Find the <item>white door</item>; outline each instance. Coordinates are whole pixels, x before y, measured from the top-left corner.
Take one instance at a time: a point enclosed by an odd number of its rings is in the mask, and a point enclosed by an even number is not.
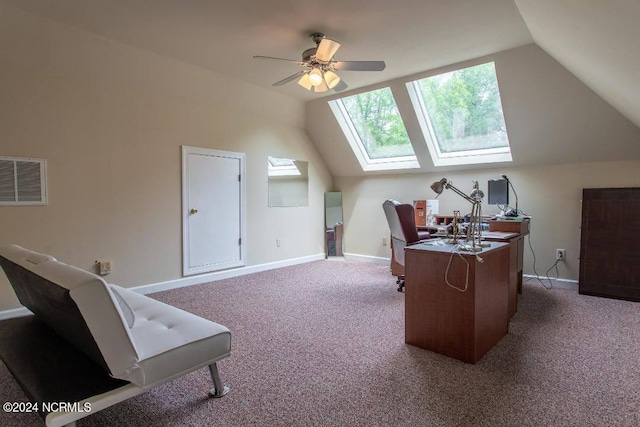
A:
[[[245,199],[244,182],[244,154],[192,147],[182,146],[183,236],[183,275],[190,275],[241,266],[245,265],[244,224]]]

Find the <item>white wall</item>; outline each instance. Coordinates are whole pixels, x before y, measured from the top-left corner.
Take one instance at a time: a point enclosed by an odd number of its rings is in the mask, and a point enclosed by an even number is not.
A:
[[[181,276],[181,144],[247,153],[247,214],[248,266],[324,253],[324,194],[331,186],[331,176],[304,129],[304,105],[290,98],[145,51],[0,5],[0,128],[4,131],[0,143],[0,155],[47,158],[49,201],[48,206],[0,207],[0,244],[14,243],[50,254],[68,263],[91,271],[96,260],[112,260],[112,273],[106,280],[126,287],[175,280]],[[309,206],[298,208],[267,208],[267,159],[268,155],[309,161]],[[0,273],[0,309],[16,308],[18,303],[4,275]],[[281,247],[276,247],[275,239],[281,239]]]

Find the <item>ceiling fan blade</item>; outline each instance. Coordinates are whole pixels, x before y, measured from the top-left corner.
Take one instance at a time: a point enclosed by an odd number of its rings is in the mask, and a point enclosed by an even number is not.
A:
[[[344,90],[348,88],[348,86],[344,81],[342,78],[339,83],[333,88],[334,91],[339,92]]]
[[[284,79],[273,84],[273,86],[280,86],[292,81],[296,79],[300,76],[306,72],[306,70],[302,70]]]
[[[340,43],[329,39],[323,38],[317,48],[316,55],[316,59],[322,62],[329,62],[333,57],[335,53],[340,47]]]
[[[341,71],[381,71],[385,69],[386,65],[384,61],[336,61],[331,64],[334,69]]]
[[[298,64],[299,65],[305,65],[305,63],[298,60],[289,59],[273,57],[266,56],[262,56],[256,55],[258,56],[253,56],[254,59],[259,59],[268,60],[279,61],[294,62]]]

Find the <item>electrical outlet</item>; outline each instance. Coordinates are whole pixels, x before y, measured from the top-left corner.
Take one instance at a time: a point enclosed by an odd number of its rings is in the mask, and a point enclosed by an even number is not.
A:
[[[107,275],[111,273],[111,261],[97,261],[98,269],[100,275]]]
[[[276,239],[276,246],[279,247],[281,246],[281,241],[280,239]]]
[[[566,250],[564,249],[556,249],[556,260],[560,260],[564,261],[566,257]]]
[[[383,237],[382,240],[382,245],[385,246],[388,244],[387,239],[387,237]]]

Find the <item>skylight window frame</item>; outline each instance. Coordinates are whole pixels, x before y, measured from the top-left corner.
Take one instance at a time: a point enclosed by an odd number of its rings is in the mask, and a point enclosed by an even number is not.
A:
[[[381,158],[371,158],[368,153],[346,107],[342,101],[342,98],[337,98],[332,100],[328,101],[329,105],[361,167],[365,171],[399,170],[406,169],[416,169],[420,167],[415,151],[413,155]],[[383,87],[372,90],[378,90],[387,88],[389,87]],[[399,114],[404,126],[404,121],[401,114]],[[413,145],[409,139],[409,141],[413,150]]]
[[[470,150],[464,150],[452,152],[442,152],[439,145],[418,81],[439,75],[435,73],[433,76],[424,77],[420,79],[409,81],[405,85],[428,149],[433,162],[434,166],[438,167],[443,166],[458,166],[462,165],[496,163],[509,162],[513,161],[510,144],[507,136],[507,147],[485,148]],[[495,62],[488,62],[455,69],[441,74],[445,74],[466,68],[472,67],[489,63],[494,64],[495,71]],[[504,121],[504,112],[502,112],[503,118]],[[495,77],[497,79],[497,73]]]
[[[280,165],[275,165],[273,159],[277,159],[269,155],[268,160],[268,176],[272,177],[279,176],[300,176],[302,175],[300,171],[296,165],[294,160],[289,159],[285,159],[277,158],[280,160],[288,160]]]

